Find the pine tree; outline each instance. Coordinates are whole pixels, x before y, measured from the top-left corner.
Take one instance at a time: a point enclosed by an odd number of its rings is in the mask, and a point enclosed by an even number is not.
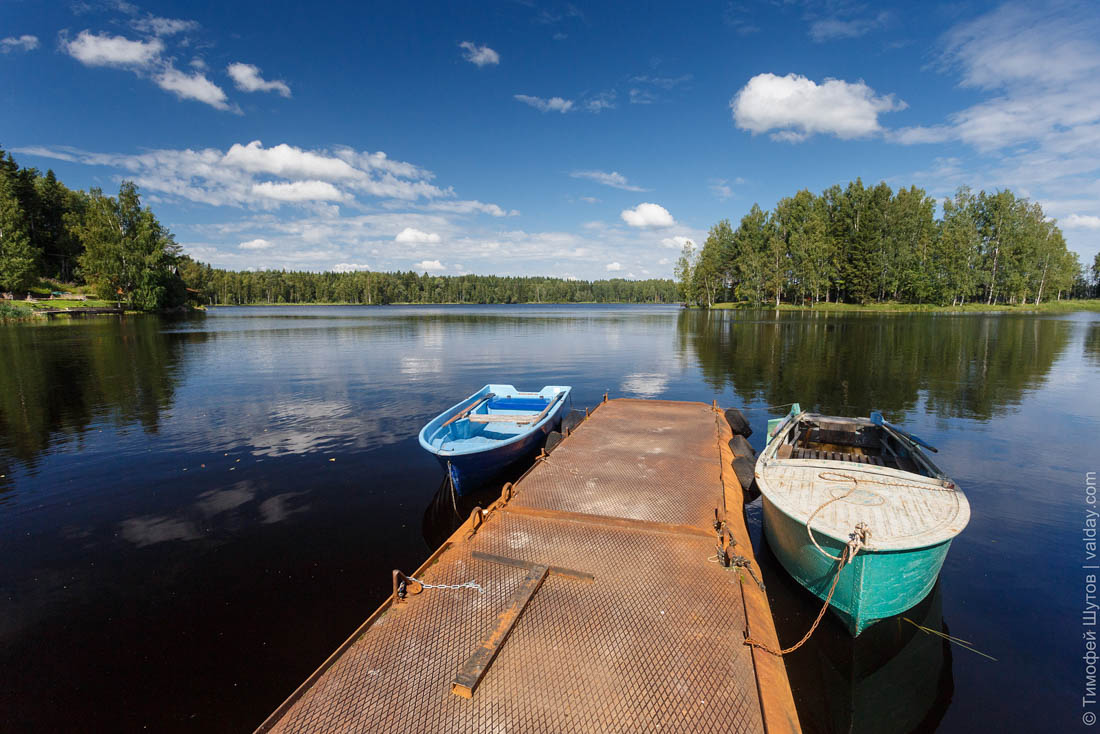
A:
[[[12,184],[12,178],[7,170],[0,170],[0,289],[17,294],[35,283],[37,275],[37,264],[40,255],[33,246],[27,230],[27,221]]]

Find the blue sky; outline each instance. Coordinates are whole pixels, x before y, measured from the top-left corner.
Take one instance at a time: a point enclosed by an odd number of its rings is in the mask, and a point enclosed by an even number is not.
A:
[[[199,260],[230,268],[419,270],[437,273],[543,274],[585,278],[669,276],[684,239],[700,242],[717,219],[738,220],[755,201],[766,207],[804,187],[814,191],[855,178],[899,186],[916,184],[940,199],[962,184],[987,191],[1004,186],[1040,202],[1087,263],[1100,248],[1100,9],[1096,2],[899,4],[795,1],[595,6],[552,2],[423,3],[202,3],[5,0],[0,9],[0,143],[23,165],[54,169],[67,185],[116,191],[121,179],[132,179],[187,252]]]

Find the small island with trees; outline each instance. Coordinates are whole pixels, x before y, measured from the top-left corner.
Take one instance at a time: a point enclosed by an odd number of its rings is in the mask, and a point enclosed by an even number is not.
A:
[[[735,230],[727,219],[713,226],[699,251],[687,242],[676,266],[676,277],[687,304],[710,308],[736,305],[781,307],[877,307],[882,310],[919,310],[923,307],[943,308],[1037,306],[1066,299],[1096,298],[1100,277],[1100,254],[1086,273],[1074,252],[1068,250],[1056,222],[1045,216],[1040,205],[1006,191],[973,193],[964,187],[942,202],[942,218],[936,219],[936,200],[915,186],[895,192],[884,182],[869,188],[858,179],[844,187],[833,185],[817,196],[805,189],[780,201],[770,213],[754,204]]]

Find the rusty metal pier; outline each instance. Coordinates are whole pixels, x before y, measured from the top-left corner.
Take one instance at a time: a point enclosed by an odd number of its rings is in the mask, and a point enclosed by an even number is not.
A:
[[[799,732],[799,726],[783,661],[744,645],[745,636],[778,646],[767,598],[750,571],[759,576],[742,513],[742,490],[731,467],[730,427],[717,408],[700,403],[611,399],[600,406],[555,449],[488,508],[478,510],[410,577],[394,572],[395,593],[257,729],[261,732],[378,731],[411,732],[646,731]],[[457,585],[473,580],[482,588],[429,588],[433,585]]]

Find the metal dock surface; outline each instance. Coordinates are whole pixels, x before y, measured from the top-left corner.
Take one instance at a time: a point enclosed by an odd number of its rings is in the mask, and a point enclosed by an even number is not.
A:
[[[477,511],[413,576],[427,584],[461,584],[473,579],[483,588],[433,589],[409,581],[406,598],[392,597],[258,728],[262,732],[494,732],[647,731],[798,732],[799,727],[783,661],[743,645],[746,636],[777,646],[767,597],[748,573],[716,563],[715,512],[726,521],[734,553],[748,558],[756,570],[743,518],[741,489],[731,468],[730,429],[721,413],[706,404],[632,400],[607,401],[488,509]]]

